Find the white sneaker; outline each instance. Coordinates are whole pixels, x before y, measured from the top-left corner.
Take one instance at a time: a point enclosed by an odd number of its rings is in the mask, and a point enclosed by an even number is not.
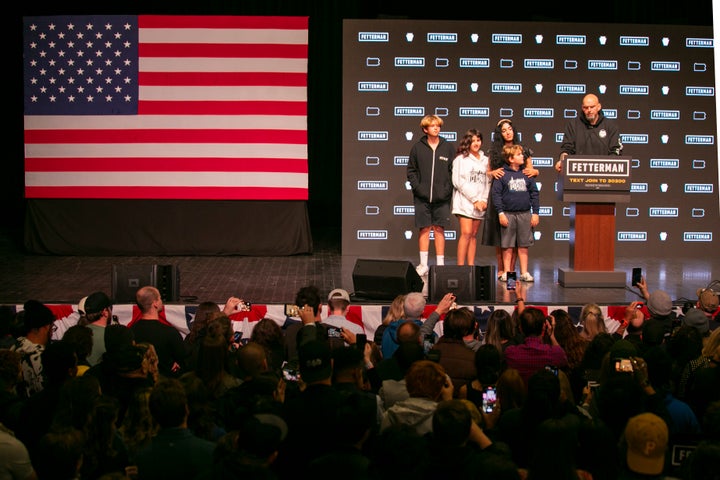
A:
[[[506,272],[503,272],[498,278],[499,281],[502,282],[507,282],[507,276]]]
[[[416,267],[416,272],[417,272],[419,276],[423,277],[427,275],[429,272],[429,268],[427,265],[423,265],[421,264]]]
[[[528,271],[520,276],[519,280],[526,282],[533,282],[534,280],[534,279],[529,273]]]

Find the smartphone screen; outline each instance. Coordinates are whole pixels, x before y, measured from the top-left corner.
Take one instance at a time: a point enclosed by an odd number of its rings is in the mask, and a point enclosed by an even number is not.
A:
[[[486,413],[491,413],[494,411],[497,399],[496,392],[494,386],[489,386],[484,389],[483,394],[483,411]]]
[[[627,358],[616,358],[615,361],[615,370],[618,372],[626,372],[631,373],[633,372],[633,368],[631,360]]]
[[[291,367],[286,360],[282,366],[282,371],[283,377],[286,381],[293,382],[297,382],[299,379],[299,373],[296,369]]]
[[[434,335],[432,334],[426,334],[423,341],[423,345],[424,353],[427,354],[433,348],[434,344]]]
[[[642,268],[637,267],[632,269],[632,281],[631,286],[637,286],[638,283],[642,281]]]
[[[516,290],[516,286],[517,276],[515,271],[509,271],[511,272],[507,272],[507,290]]]
[[[330,338],[343,338],[342,335],[342,329],[338,327],[330,326],[328,326],[327,330],[329,339]]]

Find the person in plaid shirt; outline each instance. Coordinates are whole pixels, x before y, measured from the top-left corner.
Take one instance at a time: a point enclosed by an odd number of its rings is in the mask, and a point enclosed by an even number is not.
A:
[[[528,379],[536,372],[542,369],[548,364],[563,369],[567,369],[568,363],[566,354],[557,341],[554,335],[555,319],[551,316],[545,317],[542,310],[532,307],[526,307],[519,316],[520,328],[526,339],[522,344],[508,346],[505,350],[504,355],[508,367],[517,369],[527,386]]]

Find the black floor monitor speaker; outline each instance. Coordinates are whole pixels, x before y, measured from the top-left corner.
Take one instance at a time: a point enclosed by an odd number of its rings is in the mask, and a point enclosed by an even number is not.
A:
[[[430,266],[429,283],[430,300],[437,303],[449,292],[453,292],[458,302],[472,303],[478,301],[495,301],[495,290],[496,282],[494,266],[470,266],[447,265],[443,266]]]
[[[134,265],[112,265],[112,298],[114,303],[135,303],[137,289],[146,286],[155,286],[160,292],[163,302],[174,302],[179,301],[179,271],[176,265],[138,264]]]
[[[417,273],[412,263],[407,261],[381,260],[357,259],[352,275],[355,297],[366,299],[392,300],[398,295],[413,292],[422,292],[423,286],[422,278]]]

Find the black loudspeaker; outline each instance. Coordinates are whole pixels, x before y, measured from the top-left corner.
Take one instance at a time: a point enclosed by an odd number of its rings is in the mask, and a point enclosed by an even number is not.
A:
[[[411,262],[407,261],[379,260],[357,259],[352,275],[354,288],[354,295],[359,298],[372,299],[392,300],[398,295],[413,292],[422,292],[423,286],[422,278],[417,273]]]
[[[137,289],[146,286],[155,286],[160,292],[163,302],[179,302],[179,284],[180,274],[176,265],[138,264],[136,265],[112,265],[112,298],[114,303],[135,303]]]
[[[430,300],[437,303],[449,292],[453,292],[458,302],[472,303],[478,301],[495,301],[495,290],[496,282],[494,266],[470,266],[447,265],[443,266],[430,266],[429,283]]]

